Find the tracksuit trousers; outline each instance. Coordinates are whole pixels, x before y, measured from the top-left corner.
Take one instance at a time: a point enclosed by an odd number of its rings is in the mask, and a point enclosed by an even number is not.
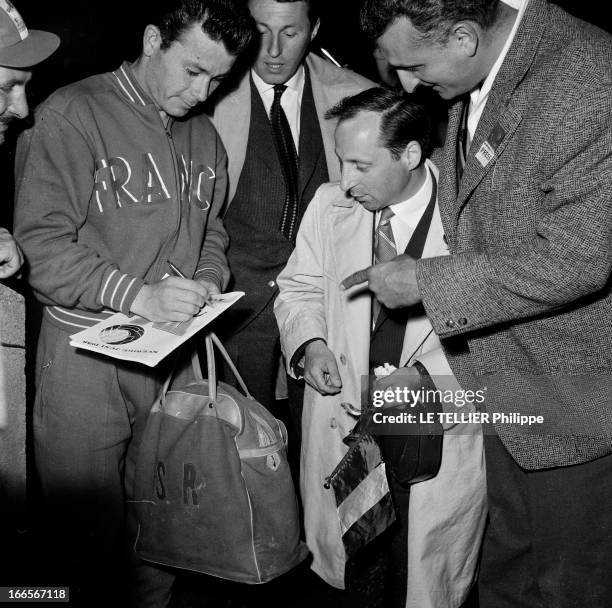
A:
[[[69,333],[43,318],[37,353],[36,374],[36,392],[33,416],[34,454],[43,497],[42,522],[51,580],[59,584],[71,585],[72,606],[117,606],[162,607],[168,603],[174,575],[139,561],[132,548],[137,529],[136,519],[128,516],[127,504],[132,492],[137,447],[150,409],[172,362],[151,368],[76,349],[69,345]]]

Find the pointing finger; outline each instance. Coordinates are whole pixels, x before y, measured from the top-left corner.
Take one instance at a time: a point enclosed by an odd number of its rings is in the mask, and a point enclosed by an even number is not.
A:
[[[368,281],[368,272],[369,268],[367,268],[356,272],[344,279],[341,284],[342,288],[346,290],[347,289],[355,285]]]

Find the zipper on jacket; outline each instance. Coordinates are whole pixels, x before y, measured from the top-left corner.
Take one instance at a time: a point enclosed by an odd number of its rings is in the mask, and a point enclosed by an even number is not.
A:
[[[182,215],[182,190],[180,186],[180,176],[177,156],[171,129],[172,119],[169,118],[168,126],[164,125],[161,117],[156,109],[156,111],[167,139],[174,170],[175,188],[178,208],[177,211],[177,219],[175,231],[171,236],[162,250],[159,260],[160,267],[156,271],[156,276],[158,270],[162,270],[168,258],[168,254],[171,248],[173,249],[176,244],[180,230]],[[159,280],[166,274],[162,271],[159,275]]]

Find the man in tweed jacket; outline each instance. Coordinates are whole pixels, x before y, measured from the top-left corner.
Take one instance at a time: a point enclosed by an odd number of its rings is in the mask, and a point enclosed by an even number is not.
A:
[[[382,49],[407,90],[417,85],[433,86],[443,98],[455,100],[450,110],[448,136],[441,162],[440,209],[451,256],[415,261],[404,256],[353,275],[346,284],[366,279],[377,298],[389,307],[409,306],[422,300],[433,327],[443,341],[451,367],[463,387],[475,382],[490,387],[487,408],[492,417],[485,442],[490,522],[484,544],[480,591],[482,608],[612,606],[612,508],[612,348],[612,194],[612,37],[542,0],[475,0],[367,0],[361,22]],[[517,413],[543,417],[543,422],[532,425],[511,424]]]

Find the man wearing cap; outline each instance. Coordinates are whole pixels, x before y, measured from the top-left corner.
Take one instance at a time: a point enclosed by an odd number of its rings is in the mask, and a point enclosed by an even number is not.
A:
[[[31,68],[51,55],[59,46],[59,38],[51,33],[28,29],[14,6],[7,0],[0,0],[0,144],[4,143],[5,133],[11,123],[16,120],[25,118],[28,114],[28,107],[25,88],[31,77]],[[9,278],[19,270],[23,262],[22,252],[12,236],[6,228],[0,228],[0,279]]]
[[[96,75],[58,90],[37,111],[35,127],[20,140],[17,177],[16,235],[28,260],[29,282],[44,307],[36,364],[36,395],[33,415],[34,451],[49,520],[47,528],[53,527],[59,572],[56,580],[81,582],[79,606],[121,606],[121,577],[127,573],[120,556],[125,540],[125,503],[132,491],[136,449],[149,409],[171,364],[163,364],[153,369],[77,350],[69,345],[69,336],[118,312],[134,313],[153,321],[186,321],[199,311],[209,296],[225,289],[229,276],[225,255],[227,237],[219,216],[226,188],[226,154],[219,138],[206,116],[189,116],[190,110],[205,99],[230,71],[237,56],[248,46],[256,31],[247,10],[231,0],[174,0],[166,2],[163,13],[151,15],[143,36],[141,56],[109,73]],[[131,587],[135,606],[164,606],[168,603],[173,575],[138,562],[134,555]],[[188,278],[172,276],[172,263]]]

